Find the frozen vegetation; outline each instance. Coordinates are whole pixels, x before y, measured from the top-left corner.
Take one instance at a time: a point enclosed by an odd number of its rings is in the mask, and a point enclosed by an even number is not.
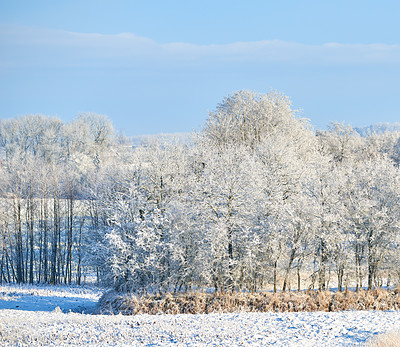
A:
[[[216,291],[261,291],[326,290],[334,286],[337,290],[390,287],[400,284],[400,167],[400,132],[374,132],[362,138],[352,127],[334,123],[324,131],[312,129],[308,121],[299,117],[286,96],[278,93],[259,94],[241,90],[225,98],[209,116],[201,132],[191,135],[159,136],[130,143],[115,134],[111,123],[105,116],[83,114],[67,125],[58,119],[35,115],[0,121],[0,283],[82,284],[88,274],[96,274],[98,281],[121,292],[126,291],[138,294],[191,291],[195,288],[212,288]]]
[[[243,345],[266,346],[347,346],[362,345],[372,337],[393,330],[400,325],[400,311],[366,311],[279,313],[244,313],[180,315],[137,315],[133,316],[84,314],[73,312],[76,307],[92,308],[102,291],[94,288],[86,288],[27,286],[8,285],[0,287],[0,344],[5,346],[78,345],[107,346],[133,346],[137,345],[158,346],[178,345],[183,346],[207,345],[212,346],[236,346]]]
[[[397,123],[380,123],[373,125],[365,127],[358,128],[354,128],[355,131],[359,134],[364,137],[367,137],[373,135],[397,132],[400,132],[400,122],[395,122]]]
[[[34,345],[65,344],[118,345],[146,344],[229,345],[352,345],[365,342],[370,336],[399,327],[399,311],[389,311],[383,299],[380,311],[309,312],[217,313],[186,315],[136,315],[131,317],[94,315],[96,303],[102,293],[99,289],[78,286],[86,283],[88,275],[95,275],[97,281],[121,294],[128,292],[145,298],[152,294],[197,293],[207,290],[218,294],[308,291],[324,296],[331,287],[337,288],[339,298],[351,288],[371,299],[382,288],[396,288],[400,281],[400,132],[371,131],[363,137],[345,124],[331,124],[326,131],[314,131],[307,120],[300,118],[285,95],[273,92],[267,94],[239,91],[223,99],[209,116],[200,133],[186,136],[143,138],[131,143],[114,132],[111,122],[104,116],[83,113],[70,123],[40,115],[0,120],[0,286],[4,284],[0,296],[0,336],[4,343]],[[45,287],[46,285],[74,284],[78,287]]]

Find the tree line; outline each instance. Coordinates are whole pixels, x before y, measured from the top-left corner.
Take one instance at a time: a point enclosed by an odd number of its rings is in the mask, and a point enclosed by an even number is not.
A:
[[[166,138],[150,140],[139,146],[132,146],[128,140],[116,135],[107,117],[85,113],[69,123],[38,115],[0,121],[0,281],[23,283],[81,283],[84,275],[96,274],[98,280],[119,290],[138,293],[202,290],[212,288],[217,291],[241,291],[327,289],[333,285],[339,289],[386,286],[400,281],[399,216],[400,183],[399,178],[400,134],[396,132],[359,136],[350,126],[334,123],[325,130],[313,130],[307,120],[298,117],[288,98],[280,93],[257,94],[247,91],[239,91],[223,99],[205,122],[203,129],[186,142]]]

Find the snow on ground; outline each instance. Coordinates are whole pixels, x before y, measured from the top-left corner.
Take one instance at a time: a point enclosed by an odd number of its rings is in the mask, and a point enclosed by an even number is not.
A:
[[[167,346],[171,345],[184,346],[238,346],[242,345],[265,346],[348,346],[361,345],[371,337],[400,327],[400,311],[353,311],[326,313],[322,312],[287,313],[257,313],[178,315],[164,315],[110,316],[85,314],[73,312],[85,307],[90,312],[102,291],[94,288],[36,287],[0,286],[0,345],[10,346],[21,345],[80,345],[103,346]]]
[[[7,309],[11,309],[29,311],[53,311],[57,306],[64,312],[85,312],[92,311],[95,307],[104,290],[94,287],[68,286],[37,286],[23,285],[19,286],[15,285],[4,285],[0,287],[0,310]]]

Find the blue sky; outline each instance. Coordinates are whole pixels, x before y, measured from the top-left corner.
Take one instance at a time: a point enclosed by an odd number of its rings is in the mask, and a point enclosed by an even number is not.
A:
[[[167,132],[183,132],[200,129],[208,115],[225,96],[240,89],[267,92],[273,89],[288,95],[303,117],[309,118],[314,126],[322,128],[332,121],[344,121],[357,127],[380,122],[400,122],[398,102],[400,91],[400,58],[399,25],[400,1],[310,1],[224,1],[151,1],[84,1],[38,1],[0,0],[0,119],[28,114],[41,113],[69,121],[80,112],[93,112],[109,115],[116,128],[129,136]]]

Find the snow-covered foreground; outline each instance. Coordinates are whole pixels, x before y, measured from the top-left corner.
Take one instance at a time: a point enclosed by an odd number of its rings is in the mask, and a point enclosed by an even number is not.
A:
[[[101,291],[92,289],[74,289],[56,288],[24,287],[20,290],[17,286],[0,287],[0,345],[81,345],[104,346],[127,346],[146,345],[150,346],[169,345],[196,346],[200,345],[223,346],[251,345],[258,346],[348,346],[361,345],[372,336],[400,327],[400,311],[352,311],[331,313],[319,312],[291,313],[254,313],[187,315],[160,315],[114,316],[94,315],[69,312],[68,305],[73,310],[86,306],[89,312]],[[48,311],[51,305],[61,307]]]

